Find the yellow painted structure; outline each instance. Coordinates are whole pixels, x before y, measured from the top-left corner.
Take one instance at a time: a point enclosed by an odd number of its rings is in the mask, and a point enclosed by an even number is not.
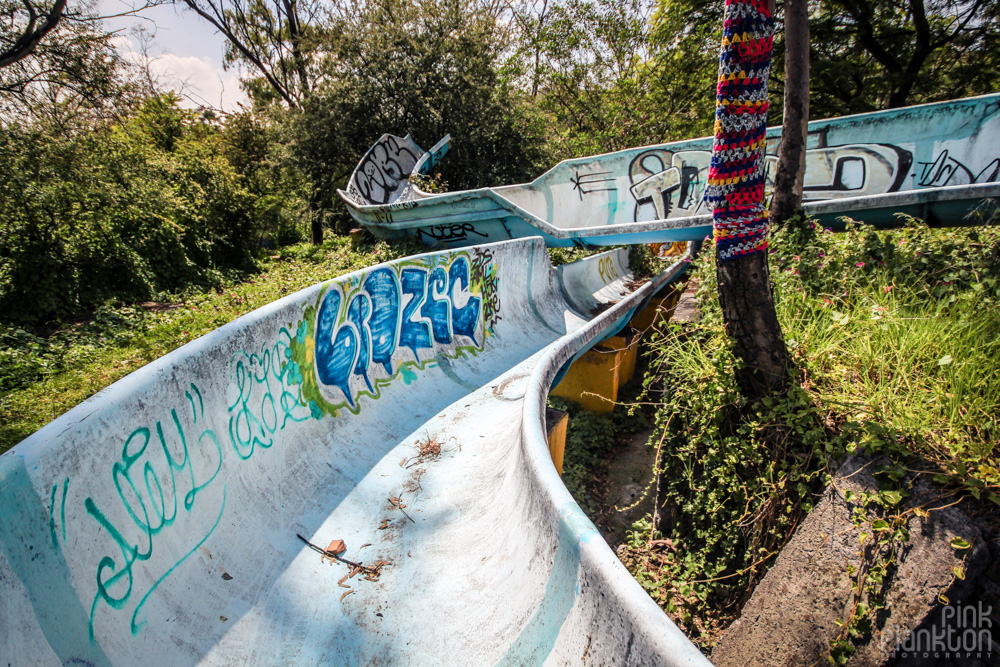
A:
[[[577,403],[586,409],[595,412],[608,414],[612,412],[617,399],[625,350],[609,350],[596,347],[587,352],[571,366],[559,384],[549,394],[564,397]]]
[[[550,453],[554,465],[558,473],[562,474],[569,415],[563,411],[547,408],[546,411],[546,417],[547,435]]]
[[[654,327],[668,322],[680,298],[683,286],[676,287],[672,287],[665,296],[654,296],[646,307],[632,318],[630,325],[641,334]]]
[[[607,414],[612,412],[617,401],[619,387],[631,380],[635,372],[640,337],[647,331],[655,326],[660,326],[669,320],[680,298],[682,289],[673,288],[664,295],[655,296],[647,306],[633,317],[628,328],[618,335],[605,340],[586,353],[572,365],[560,383],[549,394],[574,401],[589,411]]]
[[[590,411],[607,414],[613,411],[617,399],[619,387],[629,381],[634,375],[638,351],[639,336],[635,331],[627,330],[621,334],[608,339],[586,353],[572,365],[560,383],[551,391],[551,395],[564,397],[575,402]]]
[[[631,328],[626,328],[623,332],[598,344],[598,349],[613,351],[623,351],[619,373],[619,385],[628,384],[634,376],[638,352],[639,334]]]

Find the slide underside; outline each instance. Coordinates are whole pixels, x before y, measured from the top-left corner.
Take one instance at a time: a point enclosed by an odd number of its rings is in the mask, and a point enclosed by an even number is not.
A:
[[[10,664],[172,665],[207,664],[708,664],[632,578],[564,488],[548,456],[544,403],[551,382],[574,356],[621,325],[651,294],[683,271],[683,260],[636,290],[623,249],[553,269],[541,239],[532,238],[420,255],[359,271],[299,292],[226,325],[132,374],[58,419],[0,457],[0,655]],[[302,540],[324,549],[343,541],[342,560],[326,558]]]
[[[549,246],[591,246],[700,240],[711,234],[711,213],[702,200],[711,158],[712,136],[564,161],[530,183],[437,194],[422,192],[410,174],[428,174],[448,150],[450,135],[425,153],[412,138],[385,134],[365,154],[341,195],[355,219],[383,239],[412,234],[431,247],[456,247],[533,235],[541,236]],[[978,214],[985,220],[996,210],[983,202],[1000,197],[1000,94],[812,122],[809,124],[803,192],[805,211],[827,227],[843,227],[844,218],[884,227],[900,225],[899,213],[918,217],[933,225],[967,225]],[[769,194],[776,170],[781,128],[770,128],[767,133],[766,190]]]

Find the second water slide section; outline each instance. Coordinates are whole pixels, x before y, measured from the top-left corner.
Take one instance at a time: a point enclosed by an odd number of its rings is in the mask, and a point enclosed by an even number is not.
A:
[[[684,271],[683,259],[652,281],[633,282],[626,250],[616,250],[554,269],[541,239],[531,238],[420,255],[365,269],[298,292],[201,337],[109,387],[0,456],[0,655],[11,664],[167,665],[212,664],[348,664],[485,665],[577,664],[694,665],[708,662],[631,577],[566,490],[549,457],[544,418],[548,387],[573,357],[623,324],[655,291]]]
[[[392,238],[409,233],[431,247],[455,247],[540,234],[549,246],[601,246],[703,239],[712,233],[711,212],[702,201],[710,164],[712,136],[563,161],[530,183],[444,193],[425,192],[411,175],[427,175],[448,150],[449,136],[425,153],[409,135],[402,138],[385,134],[364,155],[341,196],[354,218],[379,237]],[[935,225],[960,225],[988,218],[997,210],[983,201],[1000,197],[1000,93],[979,97],[809,122],[803,192],[804,210],[826,227],[844,227],[843,217],[878,226],[898,226],[901,212]],[[781,128],[767,130],[765,191],[773,186]]]

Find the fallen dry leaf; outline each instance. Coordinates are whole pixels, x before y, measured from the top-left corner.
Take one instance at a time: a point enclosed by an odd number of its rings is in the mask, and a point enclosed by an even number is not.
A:
[[[346,551],[346,544],[341,540],[333,540],[329,545],[321,557],[321,563],[329,559],[330,565],[334,565],[335,557]]]
[[[344,592],[340,598],[341,603],[346,597],[347,596],[355,592],[352,588],[349,590]]]
[[[436,440],[428,439],[428,440],[419,444],[419,454],[420,458],[425,460],[430,458],[434,458],[440,456],[441,450],[441,445]]]

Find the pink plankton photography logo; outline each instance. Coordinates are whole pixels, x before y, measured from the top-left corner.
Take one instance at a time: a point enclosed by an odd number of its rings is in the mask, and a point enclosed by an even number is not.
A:
[[[934,658],[957,659],[991,659],[993,651],[992,630],[993,626],[992,607],[979,602],[976,606],[956,604],[944,607],[941,616],[931,627],[914,630],[892,626],[881,636],[889,659],[906,660]]]

